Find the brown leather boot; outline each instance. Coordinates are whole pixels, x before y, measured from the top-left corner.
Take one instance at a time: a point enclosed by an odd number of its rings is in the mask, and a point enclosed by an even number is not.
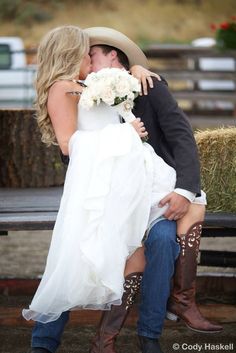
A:
[[[142,278],[142,273],[138,272],[127,275],[125,279],[124,287],[124,291],[122,299],[122,304],[119,306],[113,305],[110,310],[103,312],[98,328],[97,332],[92,342],[92,346],[89,353],[116,353],[114,345],[116,338],[124,324],[129,312],[129,309],[132,305],[134,301],[134,298],[140,287],[141,282]]]
[[[214,333],[222,331],[222,326],[209,321],[203,317],[198,308],[195,301],[196,280],[197,264],[197,258],[199,250],[200,239],[202,230],[202,222],[197,222],[191,226],[186,234],[178,238],[179,243],[181,248],[181,252],[176,263],[174,279],[173,288],[167,307],[167,318],[176,321],[181,319],[185,322],[186,326],[195,331],[206,333]]]

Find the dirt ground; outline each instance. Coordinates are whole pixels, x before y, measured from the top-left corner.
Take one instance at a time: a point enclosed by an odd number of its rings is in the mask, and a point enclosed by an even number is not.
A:
[[[227,352],[236,352],[236,323],[224,325],[224,329],[223,333],[210,335],[194,333],[183,326],[174,326],[165,328],[160,341],[161,346],[164,353],[176,352],[180,353],[187,352],[215,353],[228,351]],[[5,327],[0,327],[0,353],[28,353],[30,346],[30,341],[31,329],[24,327]],[[57,353],[88,353],[91,340],[95,331],[95,326],[84,326],[82,327],[69,327],[65,330],[61,346]],[[124,328],[117,341],[117,353],[140,353],[135,328],[131,328]]]

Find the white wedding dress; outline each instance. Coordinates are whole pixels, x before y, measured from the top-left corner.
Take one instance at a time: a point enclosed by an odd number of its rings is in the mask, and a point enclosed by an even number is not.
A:
[[[66,176],[64,189],[48,255],[45,272],[35,295],[29,308],[23,310],[23,315],[27,320],[31,319],[45,323],[57,319],[63,311],[82,308],[95,309],[109,309],[112,304],[119,305],[123,294],[124,270],[126,259],[141,245],[144,234],[151,222],[159,217],[165,212],[166,208],[158,208],[158,203],[162,198],[174,189],[176,178],[175,170],[169,166],[159,157],[155,153],[151,146],[141,141],[137,133],[130,123],[120,124],[119,117],[113,108],[102,104],[88,111],[79,106],[78,130],[73,134],[69,142],[70,161]]]

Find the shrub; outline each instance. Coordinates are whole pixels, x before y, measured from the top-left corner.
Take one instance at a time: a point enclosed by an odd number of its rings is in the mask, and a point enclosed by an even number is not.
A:
[[[0,19],[4,21],[8,21],[9,20],[17,22],[26,25],[30,24],[35,21],[38,22],[42,22],[50,20],[52,17],[52,12],[60,5],[60,1],[51,0],[45,1],[41,1],[39,0],[35,1],[27,0],[29,1],[23,0],[0,0]]]

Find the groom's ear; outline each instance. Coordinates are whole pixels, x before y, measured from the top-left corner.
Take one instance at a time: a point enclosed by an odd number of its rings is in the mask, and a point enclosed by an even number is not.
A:
[[[118,55],[116,50],[112,49],[114,50],[112,50],[109,52],[111,59],[114,59],[112,60],[117,59]]]

